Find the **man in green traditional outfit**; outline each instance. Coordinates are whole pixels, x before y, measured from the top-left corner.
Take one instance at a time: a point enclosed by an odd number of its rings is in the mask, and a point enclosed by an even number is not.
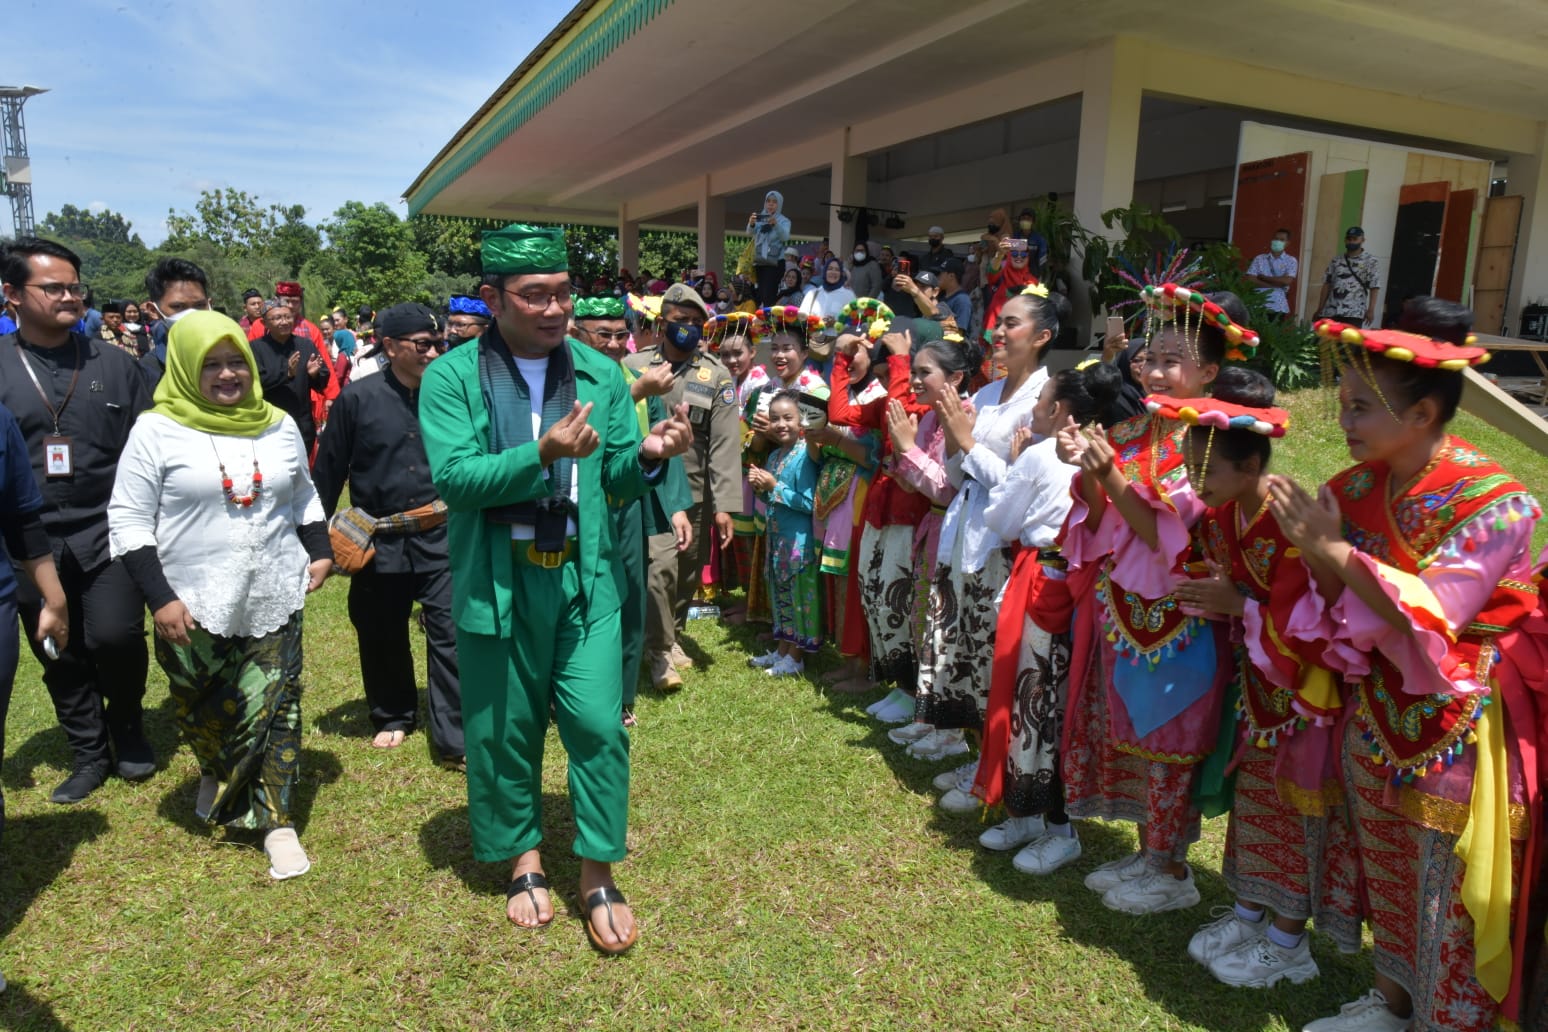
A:
[[[448,533],[453,577],[453,609],[462,673],[470,822],[476,858],[512,863],[506,915],[521,928],[547,924],[555,915],[541,860],[541,759],[551,710],[569,758],[569,787],[577,833],[573,851],[581,857],[580,894],[588,936],[606,954],[626,951],[638,937],[634,918],[612,880],[611,864],[625,857],[629,775],[629,737],[619,718],[622,701],[617,549],[608,502],[640,498],[661,478],[666,460],[687,450],[693,432],[682,407],[643,436],[623,377],[614,363],[565,336],[572,304],[564,234],[558,229],[514,225],[483,234],[481,296],[494,318],[475,346],[456,349],[429,366],[421,391],[420,417],[433,480],[449,511]]]
[[[641,498],[611,505],[617,544],[623,664],[623,721],[626,726],[635,726],[634,706],[639,671],[644,652],[647,605],[647,542],[651,535],[673,533],[679,553],[691,548],[694,533],[686,512],[693,502],[681,460],[670,460],[657,488]],[[669,366],[656,366],[642,376],[622,364],[629,335],[623,302],[612,295],[576,300],[573,319],[578,338],[619,364],[633,399],[642,435],[668,415],[660,396],[670,392],[675,379]]]

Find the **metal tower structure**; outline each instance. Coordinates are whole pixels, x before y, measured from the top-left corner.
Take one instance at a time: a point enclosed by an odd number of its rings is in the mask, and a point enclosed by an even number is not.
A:
[[[12,87],[0,86],[0,142],[3,146],[0,157],[0,193],[10,199],[13,235],[17,237],[30,236],[36,232],[32,199],[32,178],[22,108],[28,98],[47,92],[46,88],[30,86]]]

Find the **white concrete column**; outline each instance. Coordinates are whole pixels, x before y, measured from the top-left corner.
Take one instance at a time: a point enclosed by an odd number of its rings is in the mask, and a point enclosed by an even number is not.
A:
[[[1507,194],[1520,194],[1524,197],[1510,287],[1506,300],[1505,325],[1512,335],[1519,334],[1521,311],[1524,306],[1548,298],[1548,125],[1545,126],[1539,138],[1538,152],[1532,155],[1512,155],[1509,160]]]
[[[1085,57],[1073,211],[1089,232],[1120,238],[1123,231],[1106,229],[1101,223],[1101,212],[1129,204],[1133,197],[1144,70],[1137,42],[1120,37],[1088,49]],[[1078,281],[1078,259],[1074,259],[1071,279],[1072,303],[1082,345],[1091,341],[1092,311],[1084,284]]]
[[[626,202],[619,206],[618,222],[619,268],[629,270],[634,276],[639,273],[639,222],[629,219],[628,206]]]
[[[860,206],[867,202],[867,185],[868,163],[865,157],[848,155],[849,129],[842,134],[840,146],[831,163],[830,202],[836,205]],[[853,248],[856,226],[856,222],[843,223],[838,218],[839,208],[829,208],[829,247],[846,261]]]
[[[697,207],[698,219],[698,242],[699,266],[704,269],[714,271],[718,279],[724,280],[726,220],[724,198],[712,195],[710,189],[710,177],[706,175],[702,177]]]

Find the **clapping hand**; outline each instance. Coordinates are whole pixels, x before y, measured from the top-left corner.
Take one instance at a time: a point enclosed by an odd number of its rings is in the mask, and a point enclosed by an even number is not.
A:
[[[693,430],[688,414],[688,404],[684,402],[676,406],[669,418],[656,424],[642,442],[640,448],[640,456],[648,462],[659,462],[685,453],[693,442]]]
[[[1212,560],[1208,562],[1209,576],[1200,578],[1183,577],[1178,580],[1173,592],[1186,611],[1192,611],[1189,615],[1222,616],[1242,616],[1244,611],[1243,597],[1221,567]]]
[[[747,472],[747,478],[749,483],[753,488],[755,492],[765,493],[771,490],[775,485],[776,481],[774,476],[766,470],[756,466],[750,466]]]
[[[1325,484],[1314,501],[1295,481],[1281,475],[1272,475],[1268,478],[1270,511],[1284,533],[1308,558],[1336,562],[1336,551],[1343,543],[1341,513],[1331,491]]]
[[[1014,430],[1010,444],[1010,452],[1009,457],[1011,464],[1016,461],[1031,442],[1034,435],[1029,426],[1020,426]]]
[[[561,458],[584,459],[594,452],[600,443],[600,437],[587,421],[593,409],[593,403],[588,402],[583,405],[577,400],[573,405],[571,411],[551,426],[539,439],[540,462],[545,467]]]
[[[972,433],[975,423],[975,414],[963,405],[962,399],[953,392],[949,392],[935,404],[935,411],[944,431],[948,448],[953,452],[965,453],[973,448],[975,443]]]
[[[901,455],[909,451],[915,446],[917,439],[918,421],[917,417],[909,415],[900,402],[894,399],[889,401],[886,414],[888,432],[892,440],[894,454]]]

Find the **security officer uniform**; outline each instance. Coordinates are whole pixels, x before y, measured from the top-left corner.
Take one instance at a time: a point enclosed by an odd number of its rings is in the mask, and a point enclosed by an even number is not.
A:
[[[678,682],[670,657],[685,622],[687,609],[701,580],[701,572],[708,561],[715,513],[737,514],[742,510],[741,426],[737,411],[735,379],[715,355],[699,349],[675,367],[676,381],[662,400],[669,410],[686,401],[695,435],[692,448],[682,457],[692,501],[687,513],[693,529],[693,544],[687,551],[678,552],[671,531],[650,536],[649,603],[646,631],[646,648],[652,661],[652,676],[658,687],[673,686]],[[628,356],[623,363],[636,374],[668,361],[665,344]],[[662,297],[663,305],[678,304],[694,307],[707,316],[707,310],[696,291],[677,283]]]

